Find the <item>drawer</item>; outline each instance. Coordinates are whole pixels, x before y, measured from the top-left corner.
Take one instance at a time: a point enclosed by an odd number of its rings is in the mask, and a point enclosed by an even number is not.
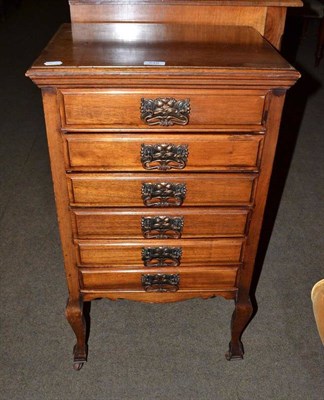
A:
[[[71,204],[80,206],[135,207],[178,207],[182,205],[188,206],[243,205],[252,205],[255,184],[257,176],[253,174],[170,174],[166,178],[165,174],[140,174],[119,174],[115,173],[105,174],[83,174],[67,174],[70,200]]]
[[[220,134],[214,135],[199,134],[187,135],[173,135],[157,134],[153,135],[125,134],[67,134],[65,138],[65,152],[66,166],[67,170],[90,171],[143,171],[147,170],[154,171],[206,171],[229,170],[256,170],[259,165],[260,156],[263,139],[263,135],[248,135],[240,134],[224,135]]]
[[[232,264],[241,262],[242,251],[244,242],[244,239],[232,238],[234,239],[196,240],[181,240],[176,241],[171,239],[161,240],[135,241],[92,241],[80,240],[76,242],[78,265],[87,266],[126,267],[130,268],[137,267],[149,267],[188,266],[211,265],[219,263],[225,263]]]
[[[122,89],[61,89],[59,93],[60,110],[63,129],[69,130],[78,129],[151,129],[176,129],[180,130],[195,129],[214,129],[219,127],[252,126],[257,130],[262,125],[266,92],[265,90],[225,90],[171,89],[136,89],[132,90]]]
[[[116,239],[129,238],[138,239],[144,237],[150,239],[187,238],[204,238],[222,236],[243,236],[246,231],[247,222],[249,211],[244,209],[202,208],[197,209],[193,208],[181,208],[180,212],[170,209],[156,209],[152,210],[138,209],[71,209],[74,234],[76,238],[99,238]]]
[[[93,291],[127,291],[168,292],[196,290],[214,290],[235,288],[238,267],[211,267],[209,268],[198,268],[194,269],[188,268],[166,268],[161,271],[154,269],[127,270],[119,269],[112,270],[106,269],[90,269],[84,268],[80,269],[80,282],[82,292]]]

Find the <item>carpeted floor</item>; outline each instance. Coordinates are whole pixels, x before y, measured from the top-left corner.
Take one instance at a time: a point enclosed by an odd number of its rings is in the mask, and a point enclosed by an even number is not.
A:
[[[126,302],[97,301],[93,302],[89,362],[79,373],[72,370],[72,347],[75,340],[63,314],[67,295],[60,248],[43,121],[40,91],[23,75],[62,21],[69,21],[67,0],[24,0],[19,8],[12,8],[0,26],[0,68],[1,84],[0,109],[1,133],[0,164],[1,269],[0,284],[1,307],[0,312],[0,400],[70,399],[149,400],[230,400],[322,400],[324,396],[324,353],[313,318],[309,292],[315,282],[324,277],[323,250],[324,59],[319,69],[313,67],[316,20],[312,23],[306,37],[301,42],[295,63],[303,74],[303,78],[289,93],[268,211],[259,260],[265,255],[256,295],[259,309],[244,335],[245,361],[227,362],[224,357],[229,339],[229,325],[233,304],[222,299],[198,300],[166,305],[155,305]],[[268,247],[265,252],[275,216],[276,217]]]

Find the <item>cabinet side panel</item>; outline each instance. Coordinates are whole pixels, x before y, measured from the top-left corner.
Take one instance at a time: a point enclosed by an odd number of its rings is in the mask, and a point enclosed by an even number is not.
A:
[[[72,238],[72,226],[68,206],[69,199],[65,175],[64,158],[62,140],[62,136],[60,130],[60,120],[57,102],[57,95],[55,89],[43,88],[42,92],[46,126],[49,153],[56,205],[60,235],[67,281],[70,298],[76,300],[79,298],[79,293],[78,272],[76,268],[76,263]]]
[[[251,218],[250,227],[245,249],[243,270],[239,277],[240,281],[238,285],[240,288],[238,295],[238,300],[244,302],[248,298],[249,294],[253,271],[256,257],[262,224],[269,186],[272,171],[280,124],[283,105],[285,97],[285,92],[283,91],[278,95],[271,95],[267,126],[267,132],[265,136],[265,141],[260,170],[261,170],[256,190],[255,199],[255,208]]]
[[[281,46],[282,36],[284,31],[286,16],[287,7],[268,7],[265,25],[264,36],[276,49],[280,50]]]

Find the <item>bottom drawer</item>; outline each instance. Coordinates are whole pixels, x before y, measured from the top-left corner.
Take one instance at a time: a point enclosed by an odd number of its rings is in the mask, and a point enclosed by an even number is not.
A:
[[[180,268],[146,269],[133,270],[111,269],[94,269],[80,268],[80,281],[82,292],[101,291],[120,291],[124,292],[133,291],[161,292],[192,291],[200,291],[218,289],[228,289],[235,288],[238,267],[212,267],[208,268],[198,267],[193,270],[192,268]]]

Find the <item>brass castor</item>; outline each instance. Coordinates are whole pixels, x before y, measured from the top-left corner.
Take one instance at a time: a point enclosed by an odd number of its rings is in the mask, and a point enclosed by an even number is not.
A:
[[[87,360],[87,353],[88,347],[86,346],[80,350],[78,348],[76,344],[73,349],[73,354],[74,358],[73,361],[73,368],[76,372],[77,371],[81,370],[84,364]]]
[[[73,364],[73,368],[76,372],[77,371],[81,370],[84,364],[84,362],[74,362]]]
[[[241,360],[244,358],[243,355],[244,353],[242,344],[240,342],[239,346],[235,346],[235,348],[233,347],[231,343],[229,345],[229,350],[225,353],[225,357],[228,361],[235,360]]]

